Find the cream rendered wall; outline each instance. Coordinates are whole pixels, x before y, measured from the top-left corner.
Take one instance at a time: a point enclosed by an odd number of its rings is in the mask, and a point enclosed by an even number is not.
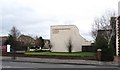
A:
[[[72,47],[72,52],[77,52],[82,51],[82,45],[91,45],[91,43],[87,41],[81,36],[80,37],[79,30],[75,25],[53,25],[55,26],[51,26],[51,32],[50,30],[51,34],[51,40],[50,38],[52,47],[51,50],[53,52],[68,52],[68,47],[67,47],[69,43],[69,41],[71,41]]]

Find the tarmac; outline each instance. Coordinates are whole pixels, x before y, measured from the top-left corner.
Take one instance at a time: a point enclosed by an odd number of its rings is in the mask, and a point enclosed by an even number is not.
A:
[[[12,57],[4,56],[2,57],[2,61],[7,61],[20,62],[25,62],[38,63],[48,63],[61,64],[68,64],[81,65],[98,65],[109,66],[113,66],[120,67],[120,62],[110,61],[112,62],[95,61],[93,60],[80,60],[76,59],[78,60],[73,59],[75,60],[71,59],[60,59],[46,58],[38,58],[24,57],[16,57],[16,59],[12,59]]]

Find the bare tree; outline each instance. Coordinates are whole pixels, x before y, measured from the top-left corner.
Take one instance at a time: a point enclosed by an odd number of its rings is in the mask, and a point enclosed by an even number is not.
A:
[[[20,35],[20,31],[14,26],[13,26],[10,32],[10,36],[11,35],[15,38],[16,38]]]
[[[71,54],[73,47],[72,46],[72,42],[70,37],[67,47],[68,49],[69,54],[70,52]]]
[[[114,33],[114,29],[112,27],[110,23],[110,19],[111,17],[115,17],[116,15],[115,11],[110,10],[105,13],[105,14],[98,18],[95,18],[94,22],[92,26],[92,32],[91,30],[92,36],[95,40],[96,39],[98,32],[98,30],[104,30],[104,33],[102,35],[106,40],[108,42],[108,46],[110,42],[113,34]]]

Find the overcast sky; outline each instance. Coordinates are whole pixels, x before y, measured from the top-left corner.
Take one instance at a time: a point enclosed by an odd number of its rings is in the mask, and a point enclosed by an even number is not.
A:
[[[91,28],[91,26],[94,21],[95,17],[99,17],[107,11],[105,10],[115,10],[117,13],[118,7],[118,1],[120,0],[0,0],[0,22],[3,24],[0,24],[1,27],[2,25],[2,30],[0,30],[0,36],[7,35],[9,35],[8,34],[10,30],[13,26],[16,26],[18,30],[20,30],[21,33],[27,35],[36,36],[41,36],[44,38],[49,39],[50,37],[50,26],[53,25],[70,25],[68,24],[76,25],[79,29],[80,35],[82,35],[85,39],[90,40],[92,40],[91,33],[90,34]]]

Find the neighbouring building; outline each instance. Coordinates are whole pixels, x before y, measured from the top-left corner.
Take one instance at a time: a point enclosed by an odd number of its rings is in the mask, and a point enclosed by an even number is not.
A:
[[[110,37],[110,36],[112,32],[112,30],[110,29],[106,30],[98,30],[98,32],[97,36],[99,36]]]
[[[0,45],[4,45],[8,37],[9,36],[1,36],[0,39]]]
[[[110,22],[111,27],[114,31],[113,30],[115,36],[116,34],[116,17],[111,17]]]
[[[119,26],[117,20],[116,22],[117,17],[111,17],[111,23],[113,30],[114,28],[114,32],[116,39],[116,43],[115,41],[116,45],[115,43],[116,49],[115,47],[116,51],[116,55],[119,56],[119,45],[118,41],[119,37],[118,39],[119,32],[118,34]]]
[[[91,43],[91,45],[86,45],[84,46],[83,44],[82,48],[82,52],[96,52],[96,50],[93,46],[94,43]]]
[[[17,40],[18,41],[22,42],[24,44],[28,44],[35,45],[35,42],[34,38],[31,37],[26,35],[20,35]]]
[[[43,49],[50,49],[50,40],[48,39],[44,39],[44,45]]]
[[[118,17],[117,28],[117,53],[119,57],[120,55],[120,16]]]
[[[117,46],[117,53],[119,57],[120,55],[120,0],[118,3],[118,18],[117,19],[118,21],[116,25],[117,25],[117,44],[116,42]]]
[[[68,52],[68,46],[71,45],[72,47],[72,52],[81,52],[82,51],[82,47],[83,45],[86,46],[86,45],[89,46],[92,44],[90,43],[92,42],[88,41],[82,37],[79,33],[79,29],[74,25],[53,25],[52,27],[51,25],[50,32],[50,39],[51,37],[50,41],[52,46],[51,47],[51,51],[54,52]]]
[[[0,36],[0,53],[5,54],[7,53],[7,47],[6,43],[5,43],[8,37],[9,36]]]
[[[116,55],[119,56],[120,56],[120,16],[117,17],[119,18],[115,17],[111,17],[111,24],[113,29],[114,27],[114,32],[116,33],[114,33],[116,36]],[[117,22],[116,20],[117,18]]]

